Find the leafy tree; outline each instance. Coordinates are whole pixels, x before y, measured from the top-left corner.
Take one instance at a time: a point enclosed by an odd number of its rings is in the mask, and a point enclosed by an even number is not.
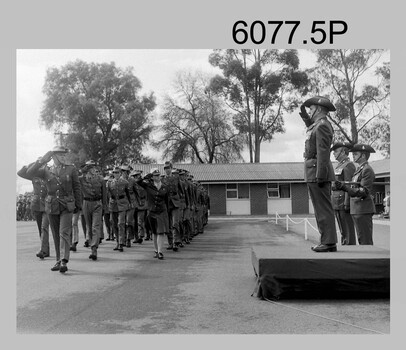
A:
[[[245,141],[249,148],[250,162],[260,162],[260,146],[263,141],[270,142],[274,134],[285,132],[283,116],[285,112],[290,112],[297,107],[296,94],[301,93],[306,93],[307,79],[306,73],[299,70],[299,58],[296,50],[242,50],[228,49],[226,50],[214,50],[209,57],[209,61],[213,66],[218,67],[222,70],[223,75],[218,75],[212,79],[211,89],[224,98],[230,108],[237,112],[234,118],[234,124],[242,134],[246,137]]]
[[[222,101],[213,94],[208,87],[210,78],[201,73],[193,73],[184,71],[178,73],[174,83],[174,92],[172,96],[166,95],[162,109],[162,118],[164,122],[161,128],[162,136],[154,145],[158,148],[164,146],[163,157],[175,162],[186,161],[204,163],[229,162],[242,159],[241,155],[242,147],[240,138],[232,127],[231,114]]]
[[[149,138],[152,127],[150,123],[151,113],[154,109],[156,104],[153,94],[146,96],[138,96],[141,86],[139,79],[133,75],[132,68],[123,69],[116,67],[114,63],[87,63],[80,60],[69,63],[60,68],[52,68],[48,69],[43,90],[46,97],[40,117],[46,128],[55,130],[56,132],[67,131],[65,142],[74,154],[76,163],[82,163],[89,158],[95,160],[102,166],[125,162],[146,160],[141,153],[142,147]]]
[[[368,50],[339,49],[335,50],[321,50],[315,51],[317,58],[317,66],[310,72],[313,90],[317,95],[328,95],[338,110],[329,117],[336,131],[336,139],[348,141],[354,143],[363,142],[373,145],[389,154],[389,148],[387,144],[389,137],[389,104],[390,72],[388,64],[379,65],[384,50]],[[371,76],[376,76],[376,81],[371,84]]]

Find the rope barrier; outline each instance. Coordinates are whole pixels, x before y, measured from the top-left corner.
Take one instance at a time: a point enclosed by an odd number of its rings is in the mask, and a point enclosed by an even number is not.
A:
[[[291,222],[294,224],[300,224],[304,222],[305,234],[305,240],[308,240],[308,226],[309,226],[318,233],[318,229],[313,226],[309,221],[307,218],[297,221],[292,220],[289,216],[290,215],[286,215],[285,219],[286,225],[286,231],[289,231],[289,222]],[[275,223],[278,224],[278,219],[283,219],[276,211],[275,216]]]

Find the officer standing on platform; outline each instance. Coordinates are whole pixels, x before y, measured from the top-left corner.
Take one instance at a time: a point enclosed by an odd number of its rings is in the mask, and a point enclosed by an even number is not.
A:
[[[354,224],[350,212],[350,196],[345,191],[336,189],[335,185],[333,183],[332,190],[332,203],[339,228],[341,232],[341,245],[356,245],[356,238]],[[352,144],[346,143],[336,142],[331,149],[338,163],[335,168],[335,176],[337,181],[351,181],[356,168],[353,162],[349,158],[348,154]]]
[[[45,208],[48,215],[51,229],[55,245],[56,257],[56,264],[50,269],[53,271],[60,271],[62,274],[68,270],[67,265],[69,261],[70,253],[70,246],[72,231],[72,217],[73,213],[81,209],[81,201],[80,184],[77,169],[72,165],[67,164],[66,159],[67,149],[57,146],[53,150],[48,152],[40,159],[28,166],[27,175],[33,177],[37,176],[45,180],[47,188],[47,195],[45,204]],[[52,158],[55,164],[50,168],[46,165]]]
[[[305,101],[301,108],[301,116],[305,120],[310,120],[306,123],[307,129],[307,136],[305,144],[304,161],[305,170],[304,168],[305,179],[314,208],[317,225],[321,236],[319,245],[312,247],[312,250],[316,252],[333,252],[337,251],[337,235],[335,227],[335,219],[331,201],[331,182],[335,180],[334,171],[330,158],[330,149],[333,137],[333,129],[330,123],[327,119],[328,112],[337,110],[334,106],[327,98],[320,96],[315,96]],[[307,110],[303,107],[308,107],[310,110],[310,116],[302,115]]]
[[[335,181],[335,187],[349,193],[350,199],[350,212],[353,218],[358,238],[358,243],[361,245],[373,245],[373,222],[372,218],[375,211],[375,205],[373,200],[372,191],[373,183],[375,179],[375,174],[372,167],[367,163],[371,153],[375,153],[375,150],[371,146],[364,144],[355,144],[350,151],[353,153],[353,161],[359,165],[358,169],[354,172],[352,180],[353,184],[346,184],[340,181]]]
[[[40,249],[36,256],[42,259],[50,256],[49,237],[49,221],[48,216],[45,211],[45,200],[47,193],[46,185],[44,180],[42,178],[36,177],[33,178],[27,177],[27,166],[25,166],[19,170],[17,174],[24,179],[31,180],[33,185],[33,189],[34,195],[31,204],[31,210],[37,223],[41,245]]]
[[[103,177],[96,172],[96,164],[92,161],[88,161],[82,171],[84,176],[80,178],[82,192],[83,194],[83,213],[86,223],[88,241],[91,248],[91,253],[88,259],[97,260],[97,250],[100,242],[102,219],[102,211],[107,199],[107,191]]]

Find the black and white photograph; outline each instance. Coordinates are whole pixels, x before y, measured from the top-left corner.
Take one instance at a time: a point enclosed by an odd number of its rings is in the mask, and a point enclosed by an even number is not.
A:
[[[97,26],[108,17],[106,10],[83,33],[78,29],[56,28],[52,41],[40,36],[30,42],[21,34],[10,45],[12,88],[11,129],[4,128],[3,152],[13,155],[7,170],[10,204],[3,214],[14,240],[3,264],[11,287],[5,320],[15,341],[29,347],[31,336],[53,336],[65,346],[82,335],[90,336],[79,347],[115,345],[119,335],[131,336],[123,344],[152,347],[225,346],[243,348],[271,343],[291,347],[322,348],[334,344],[364,343],[391,348],[399,332],[404,305],[401,299],[403,261],[400,217],[402,186],[398,185],[403,176],[400,138],[401,78],[399,42],[376,35],[369,18],[359,17],[365,28],[365,42],[360,24],[355,25],[355,11],[349,15],[342,9],[333,15],[320,15],[302,4],[303,14],[297,9],[264,13],[259,6],[244,13],[241,0],[234,10],[222,7],[204,20],[188,7],[183,14],[175,10],[174,21],[148,13],[153,5],[134,6],[156,19],[137,41],[144,19],[132,24],[126,21],[115,43],[113,31]],[[85,6],[75,22],[73,8],[68,9],[62,23],[79,23],[93,8]],[[55,8],[48,12],[55,26]],[[108,40],[101,44],[102,33],[108,33]],[[32,30],[38,35],[44,25]],[[179,0],[174,9],[187,3]],[[122,17],[130,18],[121,7]],[[188,14],[194,13],[195,25]],[[373,19],[380,13],[374,8]]]

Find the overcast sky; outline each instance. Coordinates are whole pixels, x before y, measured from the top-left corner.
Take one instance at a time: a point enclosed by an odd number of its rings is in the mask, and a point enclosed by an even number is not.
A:
[[[183,69],[196,69],[205,72],[219,72],[208,63],[208,57],[212,50],[157,50],[53,50],[17,50],[17,59],[16,63],[17,73],[16,77],[17,87],[17,125],[16,138],[17,144],[16,151],[17,155],[16,164],[18,170],[23,166],[35,160],[54,146],[54,134],[39,125],[39,116],[45,97],[42,93],[47,67],[59,67],[78,59],[88,62],[115,62],[116,66],[123,68],[131,66],[135,75],[139,78],[143,86],[142,93],[154,92],[159,104],[164,94],[171,91],[171,83],[176,72]],[[303,155],[305,135],[304,125],[297,112],[285,117],[285,133],[276,135],[271,143],[262,143],[261,148],[261,162],[270,162],[303,161]],[[302,69],[314,65],[314,56],[311,52],[299,50]],[[21,193],[32,190],[31,182],[17,177],[17,192]],[[160,155],[154,150],[146,148],[144,153],[157,159],[161,162]],[[381,154],[371,154],[371,160],[381,159]],[[245,161],[249,161],[248,153],[245,153]]]

